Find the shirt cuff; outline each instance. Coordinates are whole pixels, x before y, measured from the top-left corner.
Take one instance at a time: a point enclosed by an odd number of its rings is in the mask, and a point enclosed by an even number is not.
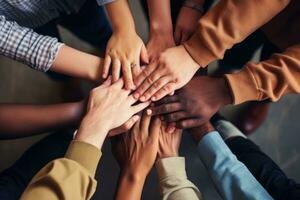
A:
[[[185,48],[189,54],[200,66],[200,67],[204,68],[210,63],[218,59],[214,54],[212,54],[210,50],[203,44],[203,40],[200,35],[199,32],[195,32],[192,37],[183,44]]]
[[[94,176],[100,159],[102,154],[100,150],[92,145],[81,141],[73,140],[70,144],[67,151],[65,155],[65,158],[73,160],[80,164],[84,167]]]
[[[240,104],[247,101],[256,100],[260,100],[258,88],[253,74],[249,68],[245,67],[244,69],[237,73],[229,74],[224,75],[228,83],[229,87],[231,91],[231,95],[233,99],[233,104]]]
[[[114,0],[97,0],[97,2],[99,6],[103,6],[103,5],[116,1]]]
[[[176,177],[176,179],[180,179],[184,180],[188,178],[187,177],[185,169],[185,158],[183,157],[171,157],[167,158],[161,159],[156,162],[156,167],[158,175],[159,181],[163,181],[164,179],[172,177]]]

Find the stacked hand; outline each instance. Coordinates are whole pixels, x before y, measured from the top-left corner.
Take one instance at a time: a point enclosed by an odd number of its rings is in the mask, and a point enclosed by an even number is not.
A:
[[[164,115],[163,120],[169,123],[173,123],[177,128],[185,129],[183,128],[190,128],[201,125],[209,120],[213,114],[214,114],[222,107],[232,102],[230,92],[227,85],[226,81],[222,78],[214,78],[203,76],[193,78],[187,85],[178,91],[175,95],[166,97],[157,103],[155,107],[151,108],[152,115]]]
[[[124,84],[122,79],[118,80],[116,83],[112,84],[110,78],[99,87],[92,90],[90,96],[87,107],[87,115],[83,118],[80,127],[75,139],[82,140],[95,146],[101,148],[102,145],[109,131],[118,127],[119,127],[127,121],[128,124],[133,124],[140,118],[136,114],[148,106],[150,102],[141,103],[134,105],[137,101],[131,94],[129,90],[122,89]],[[114,131],[110,133],[111,135],[120,133],[118,131]]]
[[[103,78],[107,78],[109,74],[111,68],[112,80],[113,83],[117,81],[120,77],[121,73],[125,84],[125,89],[135,89],[134,78],[139,74],[140,70],[140,61],[143,63],[149,63],[148,58],[147,51],[142,40],[140,38],[135,31],[126,31],[115,31],[111,37],[109,41],[107,46],[106,53],[103,70]]]

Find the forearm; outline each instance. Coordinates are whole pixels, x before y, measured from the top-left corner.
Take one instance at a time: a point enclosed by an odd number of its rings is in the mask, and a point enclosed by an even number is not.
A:
[[[172,35],[173,34],[173,30],[171,14],[170,0],[163,0],[165,1],[157,0],[147,0],[150,22],[150,36],[158,32],[163,32],[163,33]]]
[[[71,76],[88,80],[93,82],[100,83],[103,81],[101,74],[102,74],[103,66],[103,61],[104,60],[99,57],[79,51],[70,47],[63,45],[58,53],[58,54],[50,70],[55,72],[60,73]]]
[[[290,1],[288,0],[281,0],[271,1],[267,0],[255,1],[225,0],[219,2],[200,19],[197,32],[184,44],[186,49],[198,64],[203,67],[215,60],[222,58],[226,50],[231,48],[235,44],[243,40],[254,31],[266,23],[282,10],[283,10]],[[268,8],[267,12],[265,8]]]
[[[300,44],[294,46],[289,48],[284,52],[280,54],[275,54],[268,60],[258,63],[259,64],[251,63],[247,64],[243,70],[237,73],[233,74],[229,74],[225,76],[227,79],[232,95],[234,104],[239,104],[244,102],[253,100],[260,101],[265,99],[269,99],[272,101],[276,101],[282,97],[283,95],[292,93],[296,94],[300,93]]]
[[[144,176],[136,175],[136,171],[132,173],[126,170],[123,170],[120,175],[117,192],[116,195],[116,200],[140,200],[146,176]]]
[[[28,136],[49,131],[55,130],[66,127],[75,126],[80,122],[81,118],[84,113],[84,106],[82,102],[78,102],[74,103],[69,103],[49,105],[18,105],[8,104],[0,105],[0,139],[9,139]]]
[[[117,1],[110,3],[105,6],[112,25],[113,32],[121,32],[126,31],[124,32],[134,31],[135,33],[135,25],[133,17],[131,13],[129,5],[127,0],[117,0]]]

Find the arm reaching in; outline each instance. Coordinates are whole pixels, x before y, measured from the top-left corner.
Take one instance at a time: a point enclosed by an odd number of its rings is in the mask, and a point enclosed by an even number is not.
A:
[[[107,78],[107,77],[111,68],[112,82],[116,82],[119,78],[122,71],[122,74],[126,89],[135,89],[134,79],[140,71],[140,61],[144,63],[148,63],[148,57],[146,48],[142,40],[137,34],[135,30],[135,26],[133,18],[127,0],[119,0],[111,3],[106,4],[106,9],[112,25],[113,33],[107,45],[106,53],[103,72],[103,78]]]
[[[180,143],[181,141],[182,131],[177,129],[173,129],[173,132],[167,132],[167,128],[165,124],[160,127],[159,144],[158,154],[157,156],[158,158],[155,165],[157,170],[159,180],[160,188],[161,195],[163,200],[173,200],[182,199],[197,200],[202,199],[201,194],[197,187],[193,183],[189,181],[186,174],[185,165],[185,160],[183,157],[179,157],[178,154]]]
[[[160,53],[167,49],[168,48],[176,46],[174,41],[173,34],[173,28],[171,16],[170,0],[161,1],[159,0],[148,0],[147,2],[148,6],[150,22],[150,38],[147,44],[147,49],[150,63],[154,62],[158,57]]]
[[[0,54],[30,66],[34,69],[39,70],[44,72],[49,70],[84,79],[97,83],[101,83],[103,80],[101,76],[103,64],[103,60],[101,58],[76,50],[61,43],[55,38],[50,37],[37,34],[31,29],[25,27],[19,26],[16,22],[8,21],[4,16],[0,16]]]
[[[116,200],[139,200],[141,197],[143,187],[146,177],[150,171],[155,161],[158,149],[158,142],[160,125],[161,121],[157,118],[153,118],[145,113],[144,113],[141,120],[138,121],[131,130],[131,131],[113,138],[113,152],[121,168],[121,170],[118,189],[116,195]]]
[[[135,114],[144,109],[150,103],[142,103],[134,105],[136,101],[128,90],[122,89],[123,85],[122,79],[112,85],[108,79],[104,84],[92,90],[87,107],[87,114],[83,119],[74,140],[72,141],[64,158],[54,160],[48,164],[36,174],[24,192],[21,198],[22,200],[33,199],[37,199],[46,200],[50,199],[57,200],[62,198],[67,200],[82,199],[90,199],[96,189],[96,181],[94,178],[96,169],[101,156],[100,150],[109,131],[121,125],[131,118],[135,121],[139,120]]]

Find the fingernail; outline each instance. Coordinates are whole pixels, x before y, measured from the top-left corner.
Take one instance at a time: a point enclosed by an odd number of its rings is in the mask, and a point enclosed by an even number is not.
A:
[[[157,98],[153,96],[151,99],[153,101],[157,100],[155,99]]]
[[[136,93],[133,95],[135,99],[139,99],[139,93]]]
[[[103,78],[107,78],[107,74],[103,74],[102,76]]]
[[[151,109],[147,109],[146,113],[148,114],[146,115],[151,115],[152,114],[152,110]]]
[[[133,89],[131,90],[135,90],[136,88],[137,87],[133,84],[131,88]]]
[[[164,121],[164,117],[162,116],[160,116],[161,121]]]
[[[144,97],[143,95],[140,99],[141,101],[145,101],[146,99],[145,95]]]

